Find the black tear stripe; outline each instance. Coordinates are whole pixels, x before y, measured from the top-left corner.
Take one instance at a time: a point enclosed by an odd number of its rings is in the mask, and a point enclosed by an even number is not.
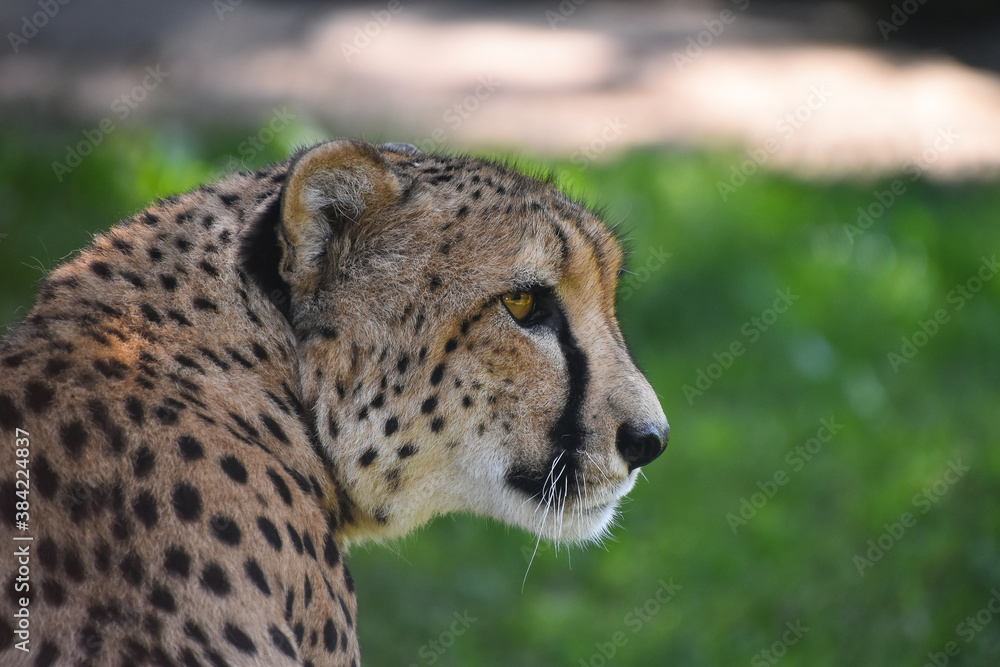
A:
[[[553,296],[551,302],[553,309],[553,324],[557,333],[560,349],[565,359],[568,378],[568,394],[561,414],[548,433],[553,452],[545,469],[541,470],[524,465],[514,465],[507,471],[506,480],[508,484],[545,503],[551,502],[555,498],[568,497],[571,487],[575,485],[579,468],[576,458],[572,454],[582,446],[584,436],[583,419],[584,406],[590,379],[588,358],[578,344],[561,303]]]

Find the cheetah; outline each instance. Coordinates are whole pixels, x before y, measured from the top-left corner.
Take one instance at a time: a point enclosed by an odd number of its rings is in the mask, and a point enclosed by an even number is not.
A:
[[[45,278],[35,305],[0,345],[0,432],[5,464],[0,474],[2,611],[0,618],[0,663],[7,665],[358,665],[356,589],[342,555],[351,543],[400,537],[439,514],[466,511],[486,515],[561,542],[600,539],[641,468],[665,451],[669,427],[655,393],[630,356],[615,317],[615,291],[624,251],[599,218],[550,185],[488,160],[423,153],[408,144],[375,145],[345,138],[301,150],[287,161],[170,197],[118,224]]]

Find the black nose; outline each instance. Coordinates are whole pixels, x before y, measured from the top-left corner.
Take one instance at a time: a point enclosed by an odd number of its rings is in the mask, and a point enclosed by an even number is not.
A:
[[[667,447],[669,432],[669,427],[666,422],[660,424],[622,424],[619,428],[616,435],[616,445],[618,450],[627,464],[630,472],[655,460]]]

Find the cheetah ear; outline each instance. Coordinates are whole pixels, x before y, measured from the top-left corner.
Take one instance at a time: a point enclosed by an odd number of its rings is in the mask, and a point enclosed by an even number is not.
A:
[[[324,265],[329,265],[333,242],[359,230],[364,220],[398,200],[402,192],[400,181],[380,152],[372,145],[359,140],[343,139],[329,142],[308,150],[292,165],[282,196],[282,222],[279,237],[282,248],[281,275],[289,284],[315,290]]]

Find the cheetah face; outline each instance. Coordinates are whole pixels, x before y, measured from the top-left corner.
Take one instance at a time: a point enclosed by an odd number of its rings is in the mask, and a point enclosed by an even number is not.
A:
[[[320,443],[352,514],[345,536],[353,540],[401,535],[441,512],[471,511],[500,519],[555,540],[579,541],[599,538],[613,519],[619,500],[633,487],[639,468],[657,458],[666,446],[668,426],[654,392],[629,355],[614,314],[614,297],[623,252],[598,219],[551,187],[493,163],[474,159],[424,155],[406,146],[375,147],[361,142],[339,141],[319,146],[295,160],[284,188],[280,228],[281,276],[290,288],[304,394],[314,413]]]

